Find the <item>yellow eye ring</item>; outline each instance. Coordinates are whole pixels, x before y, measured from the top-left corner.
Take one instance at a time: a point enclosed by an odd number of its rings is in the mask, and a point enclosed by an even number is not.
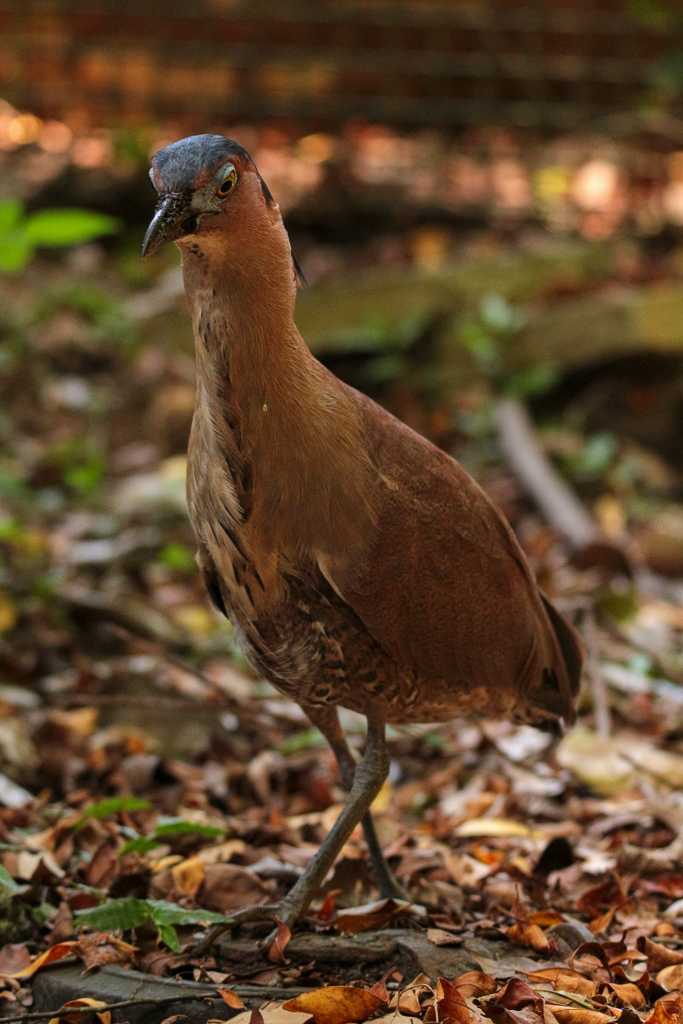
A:
[[[226,166],[223,173],[224,175],[222,180],[217,189],[218,194],[225,196],[231,192],[237,183],[237,172],[234,166],[230,164]]]

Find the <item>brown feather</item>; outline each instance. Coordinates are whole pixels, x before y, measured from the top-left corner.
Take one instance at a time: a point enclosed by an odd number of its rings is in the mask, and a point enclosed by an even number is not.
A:
[[[197,358],[197,402],[190,443],[188,485],[190,512],[200,548],[200,563],[214,601],[235,621],[250,656],[268,678],[307,707],[341,704],[395,721],[429,721],[463,714],[513,717],[538,723],[572,720],[582,657],[574,631],[538,590],[520,546],[502,516],[462,467],[366,397],[341,383],[313,357],[294,326],[295,274],[289,242],[276,204],[265,195],[257,171],[245,165],[234,197],[194,235],[180,241],[186,289],[192,312]]]

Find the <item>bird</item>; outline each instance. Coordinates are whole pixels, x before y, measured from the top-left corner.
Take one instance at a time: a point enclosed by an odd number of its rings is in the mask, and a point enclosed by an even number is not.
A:
[[[442,722],[461,717],[507,719],[557,731],[573,723],[584,655],[578,633],[542,593],[510,525],[482,489],[455,459],[335,375],[316,359],[295,325],[295,299],[302,277],[278,205],[249,153],[238,142],[219,134],[200,134],[174,141],[151,156],[150,178],[159,198],[142,245],[143,257],[171,241],[178,245],[194,340],[196,369],[195,405],[188,446],[187,499],[199,566],[211,602],[230,622],[253,668],[298,705],[329,742],[348,796],[336,821],[292,889],[263,912],[290,928],[304,915],[349,836],[361,824],[381,896],[404,895],[383,854],[370,809],[389,772],[386,725]],[[364,754],[356,761],[340,724],[339,707],[362,713],[368,722]],[[257,916],[260,908],[243,908],[243,921]]]

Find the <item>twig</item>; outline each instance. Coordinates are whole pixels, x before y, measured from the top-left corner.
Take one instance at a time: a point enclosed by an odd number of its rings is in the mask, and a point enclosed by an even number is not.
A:
[[[511,467],[537,504],[550,524],[567,539],[573,548],[580,549],[604,540],[595,522],[579,500],[552,467],[537,440],[533,425],[523,405],[515,399],[505,398],[497,404],[495,415],[501,448]]]
[[[26,1022],[48,1020],[55,1017],[59,1018],[62,1013],[75,1014],[91,1014],[130,1008],[137,1005],[148,1004],[163,1005],[183,1001],[197,1001],[214,998],[208,994],[197,994],[187,995],[180,994],[172,996],[159,998],[149,997],[141,997],[103,1005],[76,1007],[69,1006],[47,1011],[33,1012],[12,1017],[1,1017],[2,1024],[28,1024]]]
[[[179,1002],[199,1001],[219,999],[218,994],[198,993],[194,994],[179,994],[159,998],[142,996],[112,1003],[95,1006],[72,1007],[63,1005],[57,1009],[46,1011],[33,1012],[11,1017],[0,1017],[1,1024],[29,1024],[34,1021],[41,1021],[60,1017],[61,1013],[75,1014],[102,1013],[125,1009],[144,1004],[167,1005]],[[312,990],[304,987],[250,986],[231,985],[231,990],[240,996],[264,999],[279,998],[301,994]]]
[[[593,617],[587,617],[583,624],[583,631],[587,652],[587,673],[591,688],[597,735],[606,740],[612,733],[612,718],[607,683],[597,653],[598,636]]]

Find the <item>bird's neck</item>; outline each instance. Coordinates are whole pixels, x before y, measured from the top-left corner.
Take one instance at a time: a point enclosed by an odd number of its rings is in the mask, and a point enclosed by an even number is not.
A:
[[[349,503],[348,524],[360,524],[367,489],[364,478],[367,468],[358,411],[347,389],[315,359],[298,332],[293,319],[295,288],[291,259],[278,258],[277,250],[270,258],[235,268],[204,258],[184,256],[184,277],[192,312],[196,351],[197,389],[194,434],[214,451],[211,457],[239,464],[253,493],[237,496],[248,511],[252,527],[269,535],[272,546],[326,549],[333,540],[328,536],[343,504]]]

